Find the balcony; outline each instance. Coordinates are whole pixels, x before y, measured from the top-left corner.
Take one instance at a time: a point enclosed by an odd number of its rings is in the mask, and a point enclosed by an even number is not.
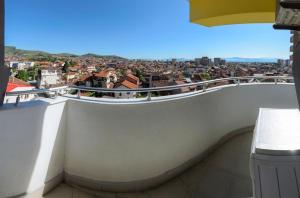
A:
[[[6,104],[0,112],[0,157],[0,197],[12,197],[16,196],[31,197],[76,197],[188,197],[252,197],[252,186],[249,170],[250,146],[252,139],[252,133],[260,108],[295,109],[297,105],[294,83],[287,83],[285,78],[271,77],[274,82],[258,82],[253,78],[246,82],[234,79],[236,83],[214,87],[204,86],[215,82],[201,82],[202,89],[188,93],[166,96],[135,99],[99,99],[69,95],[58,96],[54,98],[39,98],[32,101],[15,104]],[[72,87],[78,91],[85,88]],[[220,186],[219,191],[215,190],[215,186]],[[141,90],[150,92],[156,90]],[[26,93],[14,93],[18,95]]]

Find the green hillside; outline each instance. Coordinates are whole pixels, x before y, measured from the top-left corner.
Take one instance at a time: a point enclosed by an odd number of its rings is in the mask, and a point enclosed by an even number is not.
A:
[[[76,57],[89,58],[89,57],[96,58],[102,58],[120,60],[125,60],[127,59],[118,56],[112,55],[104,56],[90,53],[82,55],[81,56],[73,54],[67,53],[52,54],[47,52],[31,50],[27,50],[17,49],[16,47],[12,46],[6,46],[5,49],[5,56],[17,56],[22,58],[29,59],[35,61],[52,61],[65,57],[72,57],[72,58]]]

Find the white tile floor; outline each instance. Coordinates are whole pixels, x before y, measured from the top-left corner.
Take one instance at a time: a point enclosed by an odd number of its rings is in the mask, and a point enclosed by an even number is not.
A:
[[[215,151],[205,160],[176,178],[157,188],[149,191],[133,194],[123,194],[86,192],[70,187],[65,184],[62,184],[58,187],[43,197],[46,198],[91,198],[95,197],[106,198],[243,198],[252,197],[252,189],[249,168],[250,146],[251,148],[252,133],[248,132],[235,137],[223,145]]]

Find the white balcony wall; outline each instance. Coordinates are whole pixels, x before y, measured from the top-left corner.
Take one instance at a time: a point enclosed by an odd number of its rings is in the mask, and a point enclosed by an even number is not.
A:
[[[0,110],[0,197],[7,197],[19,195],[36,191],[44,187],[44,184],[63,173],[64,157],[65,114],[64,113],[65,103],[60,103],[50,104],[46,102],[39,101],[35,101],[30,103],[22,104],[18,107],[10,106],[6,105],[4,110]]]
[[[296,96],[293,85],[285,84],[276,85],[272,84],[249,84],[238,86],[222,88],[202,94],[180,97],[176,99],[160,101],[155,101],[137,104],[105,104],[76,100],[69,101],[67,117],[68,126],[65,165],[65,173],[78,177],[70,178],[75,182],[80,179],[82,183],[90,182],[90,186],[112,190],[121,188],[120,186],[132,183],[131,189],[138,188],[138,181],[142,181],[144,186],[151,185],[153,179],[171,174],[174,169],[195,158],[230,132],[243,128],[255,125],[256,118],[260,107],[285,108],[297,108]]]
[[[232,131],[254,125],[260,107],[269,108],[298,108],[293,84],[248,84],[239,86],[218,88],[206,93],[164,97],[148,102],[129,102],[120,104],[105,102],[58,98],[50,103],[45,100],[40,100],[22,104],[18,107],[6,106],[0,112],[0,197],[13,196],[40,189],[47,183],[65,173],[70,182],[75,182],[92,187],[111,190],[124,189],[145,188],[163,181],[175,172],[177,168],[200,155],[208,148]]]

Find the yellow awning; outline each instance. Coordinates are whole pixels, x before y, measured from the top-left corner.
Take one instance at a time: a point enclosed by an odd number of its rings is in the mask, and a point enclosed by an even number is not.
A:
[[[233,24],[260,23],[275,23],[275,18],[276,4],[277,0],[190,0],[190,16],[191,22],[206,26],[215,26]]]

